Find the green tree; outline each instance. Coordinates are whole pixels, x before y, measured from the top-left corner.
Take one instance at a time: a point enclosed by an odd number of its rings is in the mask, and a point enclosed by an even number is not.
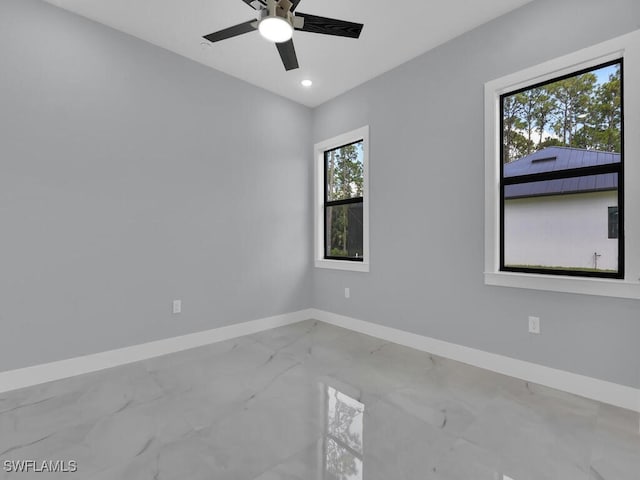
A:
[[[537,147],[538,151],[539,150],[550,147],[557,146],[564,146],[561,140],[560,140],[556,138],[547,136],[544,141],[540,142]]]
[[[530,89],[515,95],[515,102],[520,105],[519,112],[519,117],[523,124],[522,128],[525,133],[526,141],[523,146],[526,150],[526,155],[530,154],[535,148],[532,138],[533,132],[537,130],[541,140],[544,130],[544,126],[547,122],[548,116],[552,110],[553,105],[549,100],[549,96],[544,89],[539,87]]]
[[[528,125],[521,117],[523,113],[523,105],[518,100],[514,94],[513,96],[504,97],[503,102],[503,159],[504,163],[508,163],[527,154],[531,147],[532,143],[520,131]]]
[[[609,80],[598,87],[594,94],[591,108],[588,114],[586,123],[579,140],[581,148],[591,148],[606,151],[621,152],[621,126],[622,120],[620,68],[609,76]]]
[[[555,134],[561,138],[564,145],[569,146],[573,146],[573,138],[576,134],[582,118],[588,116],[591,100],[597,81],[596,74],[589,72],[579,75],[555,82],[547,86],[547,88],[551,95],[556,106],[553,114],[555,120],[552,125]]]
[[[537,90],[536,99],[536,104],[533,110],[534,125],[538,134],[538,143],[536,147],[536,151],[544,147],[542,146],[544,133],[551,116],[556,109],[556,106],[546,86],[542,86],[533,90]]]

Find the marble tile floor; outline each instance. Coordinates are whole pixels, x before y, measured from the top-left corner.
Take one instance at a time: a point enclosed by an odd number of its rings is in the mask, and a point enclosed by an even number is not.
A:
[[[315,321],[307,321],[253,335],[0,395],[0,479],[162,480],[167,479],[212,480],[548,480],[640,480],[640,442],[638,414],[417,351]],[[13,472],[24,459],[34,461],[29,472]],[[46,471],[74,466],[78,469],[72,473]]]

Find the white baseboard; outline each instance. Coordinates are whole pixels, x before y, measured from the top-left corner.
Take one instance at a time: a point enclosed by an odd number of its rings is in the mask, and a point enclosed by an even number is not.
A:
[[[640,389],[634,388],[541,365],[459,345],[353,318],[312,308],[311,314],[314,319],[399,344],[495,372],[556,389],[630,410],[640,412]]]
[[[254,320],[232,325],[132,346],[98,353],[4,372],[0,372],[0,393],[114,367],[184,350],[218,342],[298,322],[312,318],[311,310],[301,310],[295,312]]]
[[[622,385],[471,348],[381,325],[316,309],[307,309],[204,331],[84,356],[8,371],[0,372],[0,393],[118,366],[247,335],[309,319],[314,319],[354,331],[485,369],[567,392],[630,410],[640,412],[640,389]]]

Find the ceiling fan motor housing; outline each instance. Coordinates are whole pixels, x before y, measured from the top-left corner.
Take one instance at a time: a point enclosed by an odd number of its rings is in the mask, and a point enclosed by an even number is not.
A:
[[[268,17],[278,17],[283,19],[289,23],[294,28],[302,28],[304,24],[304,19],[300,17],[295,17],[294,13],[291,11],[292,3],[288,0],[282,0],[278,1],[274,0],[267,0],[267,4],[266,8],[263,8],[258,11],[258,21]]]

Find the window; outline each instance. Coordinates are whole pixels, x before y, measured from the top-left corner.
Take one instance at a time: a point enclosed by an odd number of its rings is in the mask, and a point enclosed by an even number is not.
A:
[[[608,242],[612,235],[605,236],[604,220],[600,213],[607,204],[617,203],[623,212],[623,157],[622,153],[623,121],[622,82],[623,74],[622,59],[610,62],[501,95],[501,150],[500,271],[610,278],[624,278],[624,235],[619,235],[617,243]],[[609,232],[620,227],[610,223],[623,217],[609,214]]]
[[[368,126],[320,143],[315,145],[316,169],[316,258],[315,263],[317,267],[361,271],[369,271],[368,210]]]
[[[640,222],[636,212],[626,210],[640,204],[640,170],[637,159],[640,152],[640,141],[632,136],[624,136],[625,129],[632,132],[640,123],[640,115],[623,105],[635,105],[639,97],[635,88],[640,72],[639,32],[635,32],[485,84],[485,284],[493,285],[634,298],[640,298]]]
[[[357,261],[363,261],[363,139],[355,142],[328,150],[324,152],[325,191],[324,212],[324,258]]]

